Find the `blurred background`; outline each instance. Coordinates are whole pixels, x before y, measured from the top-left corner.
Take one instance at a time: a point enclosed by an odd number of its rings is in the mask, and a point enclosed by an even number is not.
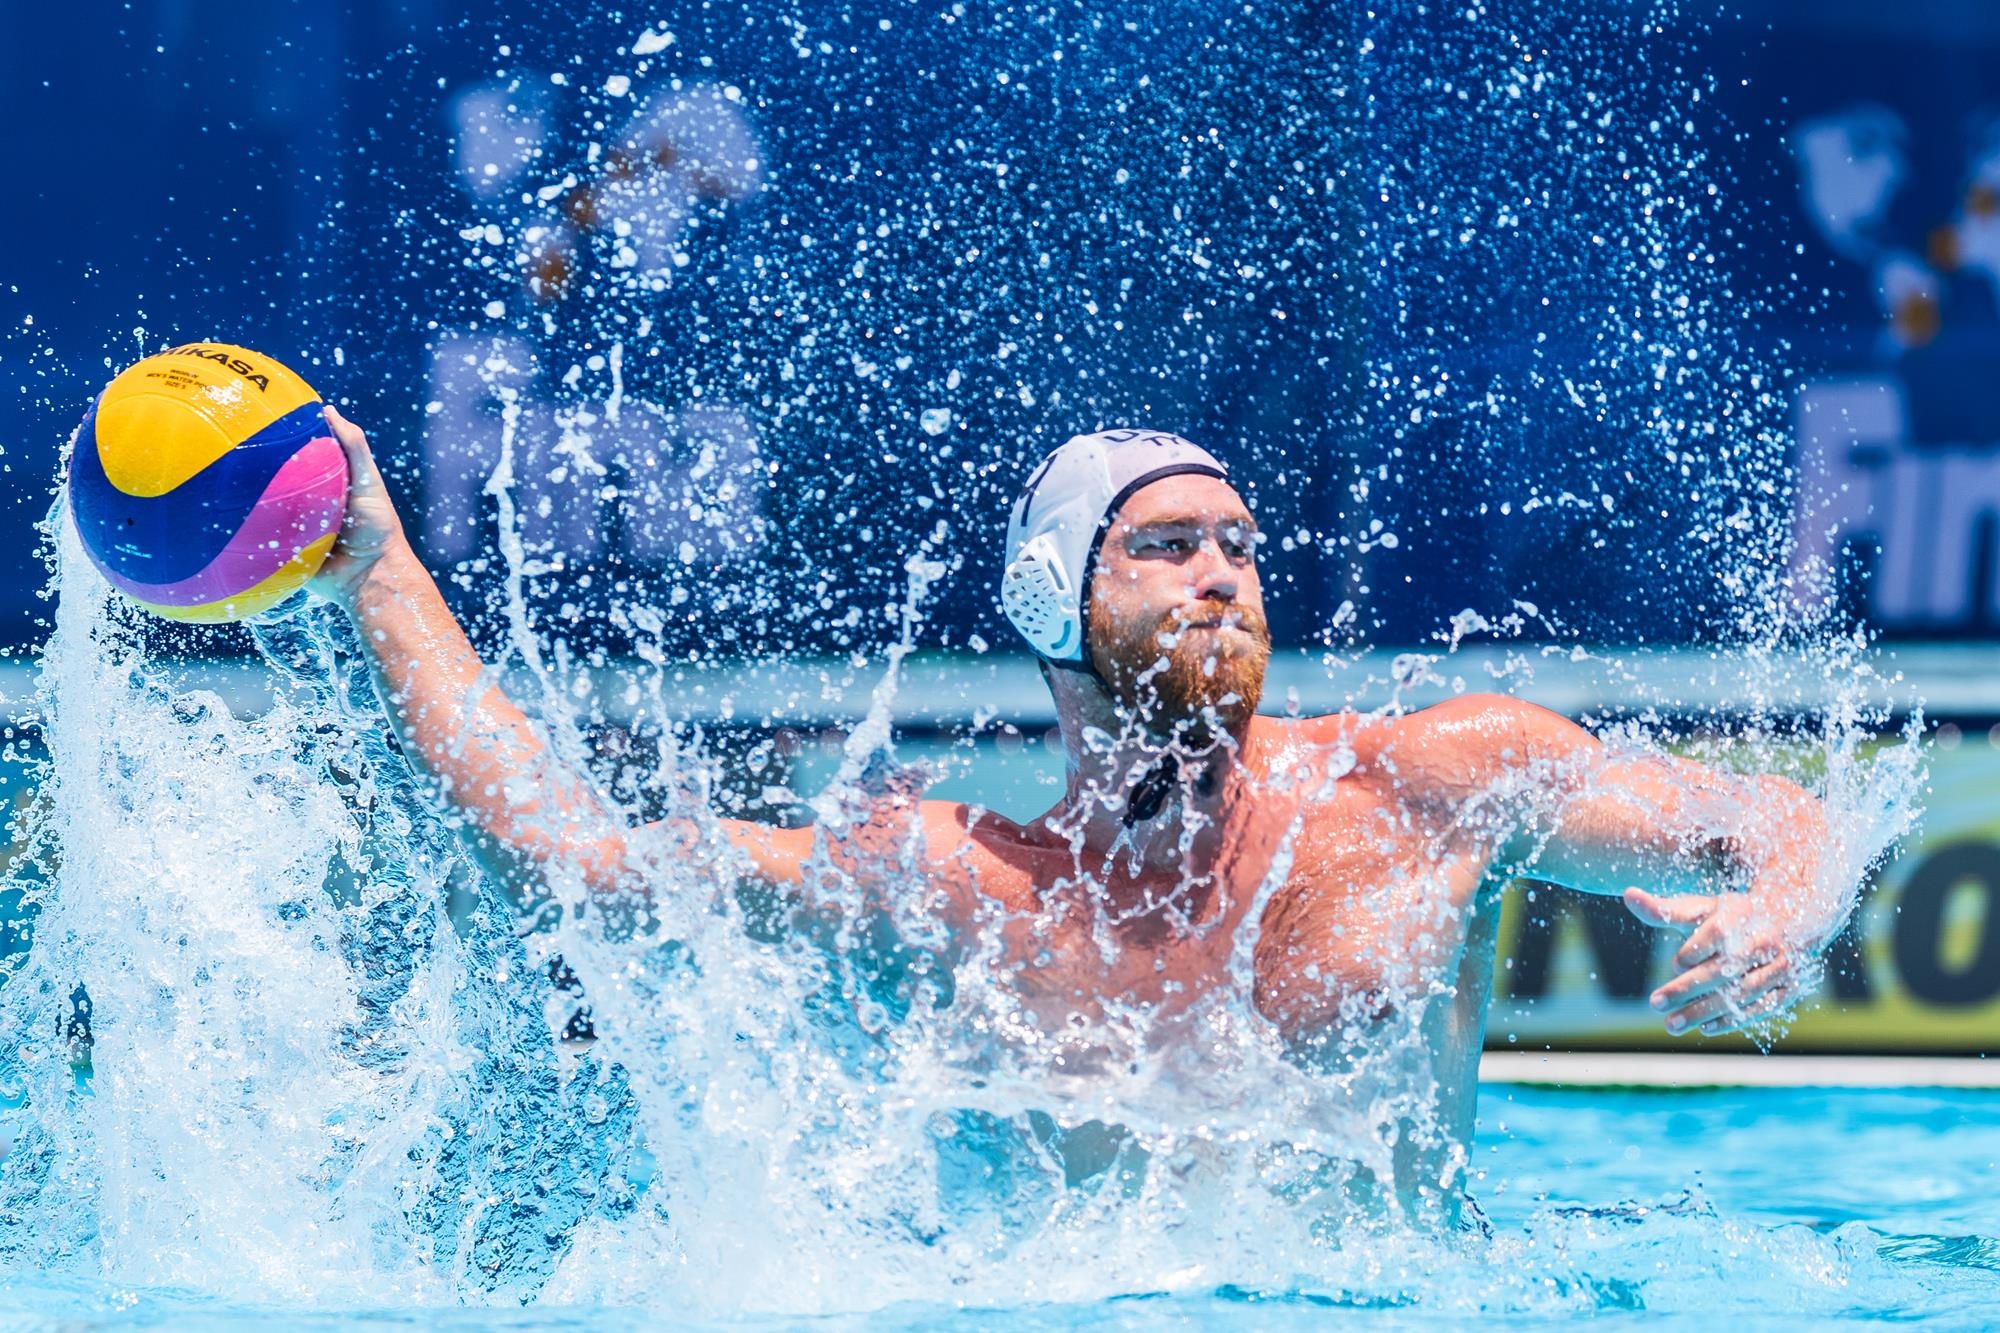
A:
[[[32,742],[30,666],[49,617],[41,521],[58,492],[62,446],[99,386],[138,356],[197,338],[246,344],[286,360],[370,432],[425,556],[484,643],[504,617],[495,469],[508,449],[535,627],[610,682],[632,661],[674,670],[686,710],[666,719],[597,714],[613,757],[661,725],[692,726],[743,778],[717,800],[758,817],[795,818],[864,708],[886,647],[907,635],[919,651],[897,710],[903,753],[934,763],[943,791],[1028,816],[1053,797],[1048,701],[994,602],[1004,506],[1037,457],[1074,432],[1139,421],[1178,431],[1227,456],[1259,513],[1275,635],[1272,708],[1383,703],[1409,650],[1468,644],[1415,702],[1471,677],[1591,718],[1679,711],[1692,729],[1724,727],[1745,696],[1712,655],[1831,603],[1814,632],[1879,634],[1885,724],[1922,698],[1935,729],[1931,815],[1842,936],[1824,1002],[1800,1021],[1786,1049],[1980,1051],[2000,1025],[2000,238],[2000,8],[1981,0],[1740,0],[1735,4],[1147,4],[488,5],[475,18],[436,0],[303,0],[235,11],[173,0],[14,9],[0,38],[0,404],[0,633],[22,743]],[[1662,956],[1618,905],[1519,890],[1510,901],[1494,1045],[1623,1048],[1662,1041],[1642,1003]],[[255,707],[260,674],[243,631],[161,631],[161,642]],[[1794,680],[1777,706],[1810,711],[1832,687]],[[911,556],[938,566],[913,598]],[[1621,665],[1584,670],[1578,645]]]

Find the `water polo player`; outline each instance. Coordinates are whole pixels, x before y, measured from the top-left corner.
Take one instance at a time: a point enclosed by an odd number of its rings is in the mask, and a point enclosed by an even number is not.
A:
[[[1048,812],[1021,823],[961,804],[890,792],[825,855],[856,861],[872,836],[887,846],[920,831],[932,903],[956,932],[999,920],[1003,950],[992,965],[1050,1034],[1074,1030],[1111,1005],[1166,1013],[1247,981],[1254,1006],[1303,1060],[1326,1055],[1340,1038],[1414,1004],[1447,1124],[1469,1137],[1485,1011],[1491,993],[1499,884],[1517,875],[1623,899],[1640,919],[1684,933],[1674,976],[1651,997],[1670,1032],[1724,1032],[1783,1007],[1838,922],[1842,896],[1819,885],[1826,817],[1813,797],[1780,778],[1745,778],[1658,754],[1619,756],[1563,717],[1505,696],[1467,695],[1408,715],[1257,716],[1268,650],[1253,519],[1216,458],[1173,434],[1120,429],[1071,439],[1036,467],[1011,515],[1002,604],[1046,669],[1066,759],[1066,790]],[[520,710],[483,674],[481,661],[407,542],[360,430],[329,412],[356,479],[343,536],[314,586],[352,616],[409,759],[462,817],[473,854],[499,880],[525,888],[561,859],[609,892],[645,874],[634,833],[543,745]],[[755,882],[797,892],[815,849],[815,832],[724,821]]]

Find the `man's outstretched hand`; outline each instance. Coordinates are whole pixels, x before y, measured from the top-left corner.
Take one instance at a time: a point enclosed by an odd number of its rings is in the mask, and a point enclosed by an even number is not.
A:
[[[1832,849],[1826,813],[1818,799],[1792,781],[1769,775],[1752,779],[1739,796],[1738,825],[1728,832],[1736,864],[1748,877],[1742,892],[1664,896],[1631,887],[1622,894],[1627,907],[1645,924],[1676,930],[1685,937],[1673,958],[1677,974],[1650,996],[1653,1007],[1663,1013],[1668,1032],[1719,1035],[1770,1019],[1801,997],[1816,975],[1816,960],[1844,917],[1845,899],[1822,883],[1822,862]]]
[[[1647,925],[1675,930],[1686,936],[1673,958],[1678,974],[1651,994],[1652,1007],[1664,1012],[1667,1031],[1676,1034],[1697,1031],[1718,1036],[1775,1016],[1800,996],[1799,986],[1823,940],[1822,932],[1801,930],[1774,915],[1771,905],[1752,894],[1660,896],[1632,887],[1622,897],[1628,908]]]
[[[350,474],[345,517],[339,538],[323,565],[307,586],[313,591],[345,607],[351,607],[362,583],[384,554],[404,543],[403,528],[362,431],[329,406],[324,411],[331,431],[346,455]]]

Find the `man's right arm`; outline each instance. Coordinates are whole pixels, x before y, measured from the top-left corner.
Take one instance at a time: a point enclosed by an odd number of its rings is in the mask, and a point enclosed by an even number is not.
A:
[[[380,698],[413,767],[462,822],[462,834],[481,867],[520,901],[538,900],[557,863],[594,890],[644,889],[633,854],[635,838],[617,810],[604,804],[583,774],[563,761],[492,676],[407,541],[362,432],[330,409],[327,418],[348,457],[351,475],[347,518],[339,541],[312,587],[347,611],[357,630]],[[725,831],[760,879],[780,886],[796,883],[812,845],[811,829],[789,830],[725,820]],[[657,855],[694,851],[698,833],[692,823],[670,821],[645,830]]]

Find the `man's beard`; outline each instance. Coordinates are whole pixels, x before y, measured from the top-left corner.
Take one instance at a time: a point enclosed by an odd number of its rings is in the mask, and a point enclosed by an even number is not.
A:
[[[1138,719],[1155,739],[1178,742],[1193,752],[1208,749],[1222,734],[1248,721],[1258,704],[1270,655],[1270,639],[1265,618],[1257,607],[1200,605],[1172,610],[1150,624],[1115,630],[1092,648],[1093,663],[1121,710]],[[1233,622],[1235,628],[1188,628],[1212,621]]]

